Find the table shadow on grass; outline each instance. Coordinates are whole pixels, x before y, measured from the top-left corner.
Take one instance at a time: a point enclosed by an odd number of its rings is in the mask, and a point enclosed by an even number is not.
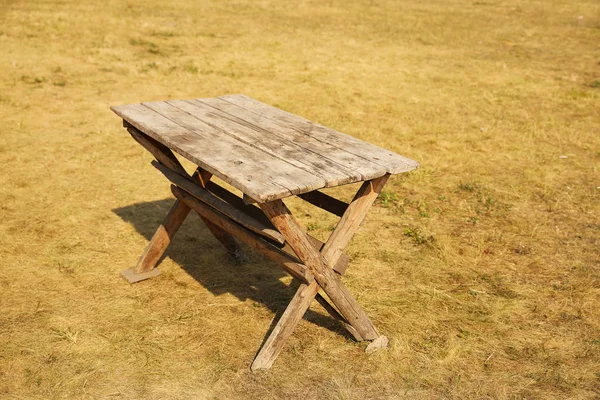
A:
[[[272,261],[242,244],[243,249],[249,258],[248,262],[238,263],[228,256],[225,250],[204,224],[197,214],[192,211],[174,237],[158,265],[158,268],[165,257],[169,257],[194,279],[216,296],[226,293],[232,294],[242,302],[248,299],[264,305],[275,314],[265,340],[275,326],[300,284],[295,280],[288,286],[279,279],[287,275],[281,267]],[[111,210],[126,222],[131,224],[137,232],[149,241],[174,202],[173,198],[155,201],[138,203]],[[350,339],[351,337],[342,325],[331,317],[309,309],[304,317],[307,321],[328,329]],[[139,253],[131,258],[131,267],[135,265],[144,248],[140,246]]]

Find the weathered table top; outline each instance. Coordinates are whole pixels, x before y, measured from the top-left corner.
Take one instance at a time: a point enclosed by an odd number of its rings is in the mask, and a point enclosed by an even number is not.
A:
[[[125,121],[259,202],[269,201],[324,188],[372,179],[388,174],[394,174],[414,170],[418,165],[415,161],[258,101],[243,95],[231,95],[214,98],[152,102],[110,107],[113,111]]]

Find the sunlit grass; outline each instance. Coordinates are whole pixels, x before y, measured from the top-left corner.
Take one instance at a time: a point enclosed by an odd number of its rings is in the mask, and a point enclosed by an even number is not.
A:
[[[454,1],[448,2],[418,1],[182,2],[115,2],[3,1],[0,12],[0,286],[0,398],[221,398],[352,399],[375,398],[595,398],[600,391],[600,68],[600,4],[593,1]],[[129,287],[118,274],[133,265],[172,201],[167,182],[149,164],[151,157],[130,138],[108,106],[143,101],[214,96],[243,93],[417,160],[421,169],[392,179],[348,249],[352,262],[344,281],[391,343],[389,351],[367,355],[315,304],[269,373],[252,374],[248,368],[275,314],[281,311],[295,290],[278,268],[254,253],[246,265],[234,265],[196,218],[186,222],[161,265],[161,277]],[[296,199],[288,203],[313,235],[326,240],[337,219]],[[328,193],[349,201],[357,187],[328,189]]]

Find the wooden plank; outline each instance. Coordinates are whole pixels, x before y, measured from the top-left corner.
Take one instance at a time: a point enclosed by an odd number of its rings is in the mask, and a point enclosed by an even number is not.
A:
[[[225,201],[244,213],[257,220],[261,223],[275,230],[270,221],[259,208],[253,205],[244,203],[243,199],[219,185],[213,182],[207,182],[206,189],[214,195]]]
[[[315,281],[309,284],[301,284],[297,291],[273,330],[255,358],[251,366],[252,371],[269,369],[281,351],[283,346],[294,330],[301,319],[308,309],[315,295],[317,294],[319,287]]]
[[[357,230],[364,220],[369,209],[381,191],[388,179],[390,175],[387,174],[382,177],[370,181],[364,182],[335,228],[322,250],[322,254],[325,261],[329,266],[336,262],[340,255],[347,246]]]
[[[304,179],[300,176],[296,181],[298,188],[296,192],[291,188],[292,193],[304,192],[325,186],[329,180],[341,180],[343,184],[348,172],[328,168],[327,161],[317,155],[305,152],[302,148],[292,143],[283,142],[272,136],[237,123],[234,118],[214,108],[195,101],[167,101],[166,103],[188,114],[185,120],[179,115],[177,122],[187,127],[193,126],[199,121],[221,132],[221,136],[228,136],[250,147],[255,148],[280,160],[282,164],[292,165],[310,174],[310,178]],[[144,103],[151,107],[165,107],[160,103]],[[160,112],[165,115],[163,108]],[[165,112],[173,112],[170,110],[165,110]]]
[[[190,211],[190,208],[180,201],[176,200],[165,218],[154,234],[152,238],[139,259],[134,270],[134,274],[139,274],[146,273],[154,269],[178,230]]]
[[[312,244],[293,216],[281,200],[277,200],[267,203],[261,203],[260,206],[273,224],[284,236],[298,257],[312,273],[315,279],[347,321],[354,327],[361,337],[367,340],[373,340],[380,335],[364,311],[342,283],[339,276],[334,272],[332,268],[325,264],[325,260]],[[329,256],[328,261],[333,266],[337,261],[336,256],[339,257],[340,252],[332,252]],[[324,249],[328,246],[326,242]]]
[[[318,191],[315,191],[307,193],[297,195],[304,200],[320,208],[333,214],[341,217],[347,209],[348,204],[342,201],[332,197],[322,192]]]
[[[418,163],[400,155],[329,128],[306,119],[258,101],[244,95],[227,95],[218,98],[228,101],[273,121],[280,125],[290,128],[305,134],[323,142],[342,149],[364,159],[384,167],[388,173],[395,174],[413,170],[418,167]]]
[[[178,174],[161,164],[153,160],[152,165],[160,171],[168,179],[174,184],[186,191],[218,211],[224,214],[233,220],[258,234],[262,235],[282,244],[285,242],[284,237],[276,230],[271,226],[266,225],[244,213],[235,207],[213,195],[209,191],[194,183],[182,177]]]
[[[231,257],[238,262],[244,262],[248,260],[244,252],[239,244],[234,237],[217,226],[204,217],[200,216],[200,217],[214,237],[223,245],[230,256]],[[212,177],[211,173],[198,167],[192,179],[198,182],[204,189],[206,185]]]
[[[236,158],[234,162],[223,165],[230,175],[238,170],[252,170],[251,179],[262,184],[268,184],[272,180],[293,194],[309,191],[325,186],[325,180],[289,162],[261,149],[255,148],[244,143],[229,135],[226,131],[215,125],[206,123],[190,113],[189,107],[196,109],[188,103],[183,101],[175,101],[173,102],[155,102],[143,103],[143,105],[151,109],[189,131],[197,134],[208,140],[204,147],[195,150],[202,158],[214,157],[214,153],[220,152],[231,153],[239,153],[240,157]],[[263,198],[255,196],[253,192],[241,191],[260,201]],[[269,168],[263,171],[259,168]],[[224,170],[220,166],[219,170]]]
[[[357,331],[352,326],[320,293],[317,293],[315,298],[324,309],[335,319],[341,322],[348,331],[354,338],[357,341],[362,341],[363,339]]]
[[[333,268],[335,272],[342,276],[344,275],[347,269],[349,262],[349,256],[342,252],[337,262]],[[317,250],[321,250],[325,244],[323,242],[309,234],[305,234],[311,243]],[[287,242],[281,249],[283,251],[294,257],[298,257],[297,256],[294,251]]]
[[[277,230],[276,229],[261,209],[253,205],[248,205],[239,197],[211,181],[207,181],[206,184],[206,189],[214,195],[225,201],[247,215],[256,220],[269,229]],[[344,275],[349,263],[349,256],[343,252],[333,268],[335,272],[342,276]],[[307,234],[308,238],[316,249],[320,250],[324,246],[323,242],[309,234]],[[289,245],[286,245],[280,249],[293,257],[297,257],[296,255]],[[281,242],[277,239],[276,244]]]
[[[155,268],[147,272],[141,273],[135,273],[134,269],[130,268],[121,272],[121,276],[129,283],[131,284],[135,283],[155,277],[161,274],[160,270]]]
[[[184,190],[172,185],[171,190],[175,197],[183,202],[189,207],[222,229],[282,266],[290,274],[304,283],[308,283],[313,281],[312,275],[303,264],[299,263],[297,259],[283,252],[278,248],[253,232],[236,223],[217,211],[206,205]]]
[[[307,149],[305,144],[289,140],[266,129],[248,122],[244,119],[221,110],[215,106],[214,102],[219,102],[236,107],[230,103],[216,99],[199,99],[214,103],[207,104],[202,101],[194,100],[179,102],[168,102],[172,104],[176,103],[184,107],[182,103],[191,104],[195,109],[187,106],[186,110],[200,119],[225,131],[230,135],[250,146],[255,147],[272,154],[294,165],[326,180],[326,186],[335,186],[361,180],[361,175],[351,168],[332,161],[327,157],[323,157],[323,146],[316,151]],[[239,109],[244,113],[244,109]]]
[[[169,148],[149,136],[138,130],[134,127],[130,126],[127,129],[131,136],[146,149],[160,162],[183,176],[190,176],[183,167]]]
[[[282,154],[287,158],[294,157],[303,162],[307,162],[311,156],[316,160],[316,168],[324,172],[329,171],[332,178],[342,172],[344,179],[328,179],[328,186],[333,186],[375,178],[384,174],[386,169],[378,165],[348,152],[342,149],[323,142],[285,126],[279,125],[271,120],[230,102],[219,98],[202,99],[196,99],[195,104],[200,103],[212,107],[220,112],[221,118],[233,121],[239,125],[247,127],[252,131],[260,133],[261,144],[268,140],[274,141],[273,151],[280,152],[283,148],[281,144],[290,145],[296,150],[289,154]],[[246,137],[243,131],[241,134]]]
[[[228,183],[242,191],[262,201],[290,196],[291,192],[284,185],[297,174],[302,178],[306,172],[288,164],[282,167],[280,161],[232,139],[220,134],[210,127],[206,127],[206,132],[199,129],[193,132],[177,124],[153,110],[142,105],[127,105],[123,106],[110,107],[114,112],[139,130],[193,162]]]

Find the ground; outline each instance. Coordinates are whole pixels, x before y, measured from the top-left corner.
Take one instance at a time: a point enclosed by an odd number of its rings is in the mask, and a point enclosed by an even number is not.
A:
[[[600,397],[600,3],[596,0],[308,1],[10,1],[0,0],[0,389],[1,399],[468,399],[583,399]],[[252,253],[248,264],[235,265],[196,217],[185,222],[161,266],[162,276],[130,286],[118,274],[133,265],[173,200],[164,178],[149,164],[152,157],[130,138],[108,106],[143,101],[214,96],[243,93],[417,160],[419,170],[392,178],[348,249],[351,265],[344,281],[391,343],[389,350],[369,355],[316,305],[300,324],[270,372],[252,373],[248,367],[274,319],[281,313],[296,287],[277,266]],[[287,202],[314,236],[326,238],[336,220],[297,199]],[[347,200],[355,188],[332,188],[328,193]]]

